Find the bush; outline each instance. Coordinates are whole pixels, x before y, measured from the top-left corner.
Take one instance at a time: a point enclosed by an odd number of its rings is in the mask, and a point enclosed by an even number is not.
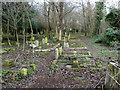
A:
[[[94,42],[97,43],[104,43],[105,44],[115,46],[112,44],[114,44],[118,45],[119,41],[118,41],[120,38],[120,30],[114,30],[113,28],[110,28],[106,29],[105,33],[97,37],[99,38]]]
[[[109,25],[113,27],[120,28],[120,10],[115,8],[111,8],[110,11],[110,13],[106,15],[106,19],[105,20],[108,24],[109,22]]]

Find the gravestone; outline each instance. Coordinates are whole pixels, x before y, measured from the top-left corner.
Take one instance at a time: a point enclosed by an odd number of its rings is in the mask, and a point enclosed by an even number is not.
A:
[[[62,51],[62,45],[59,49],[59,55],[63,55],[62,54],[63,49]]]
[[[59,57],[59,51],[57,47],[55,50],[55,58],[58,59]]]
[[[67,33],[65,33],[64,42],[64,46],[65,48],[69,48],[68,37],[67,38]]]
[[[42,44],[46,44],[44,43],[45,41],[45,39],[43,37],[42,42]]]
[[[74,62],[73,60],[73,66],[76,68],[80,67],[79,66],[79,62],[75,60]]]
[[[46,45],[48,42],[48,38],[46,36],[44,42]]]
[[[25,75],[26,77],[28,70],[27,68],[22,68],[21,70],[21,74]]]
[[[70,39],[70,33],[68,36],[68,42]]]

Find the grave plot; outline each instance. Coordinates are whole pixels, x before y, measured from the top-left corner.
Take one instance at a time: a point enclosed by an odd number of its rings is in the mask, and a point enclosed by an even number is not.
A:
[[[67,52],[64,51],[63,55],[60,55],[62,56],[58,59],[57,64],[59,65],[56,65],[60,67],[58,68],[62,68],[63,70],[63,68],[68,70],[72,70],[79,71],[88,69],[92,71],[92,70],[95,71],[100,71],[104,70],[104,66],[103,68],[102,66],[99,62],[95,62],[94,58],[92,57],[89,51],[80,49],[82,51],[71,50],[73,51],[65,51]]]
[[[93,58],[91,54],[87,48],[77,47],[73,47],[71,48],[64,48],[63,51],[62,55],[57,59],[59,60],[54,60],[52,63],[50,68],[53,70],[55,71],[53,72],[58,72],[58,70],[63,70],[67,72],[68,71],[69,73],[69,71],[74,73],[75,75],[72,77],[79,79],[77,78],[81,78],[81,80],[86,80],[86,78],[82,77],[82,78],[78,76],[82,76],[82,74],[80,73],[89,72],[90,76],[89,74],[90,78],[92,74],[93,76],[93,72],[95,74],[99,72],[99,73],[105,70],[106,67],[103,67],[102,65],[102,61],[100,62],[101,61]],[[76,46],[79,43],[81,42],[77,42]],[[73,43],[75,42],[70,42]],[[78,73],[79,71],[79,75]]]

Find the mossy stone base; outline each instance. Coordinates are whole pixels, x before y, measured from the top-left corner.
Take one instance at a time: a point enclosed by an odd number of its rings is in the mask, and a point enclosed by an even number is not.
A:
[[[22,68],[21,70],[21,74],[25,75],[26,77],[28,70],[27,68]]]
[[[73,67],[78,68],[79,64],[79,62],[77,61],[73,61]]]

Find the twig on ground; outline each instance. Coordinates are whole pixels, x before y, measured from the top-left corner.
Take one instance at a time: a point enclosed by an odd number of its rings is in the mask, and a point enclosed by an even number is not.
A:
[[[95,88],[99,85],[101,81],[104,77],[102,77],[99,81],[94,88]]]
[[[19,53],[17,57],[15,60],[15,63],[17,59],[18,59],[20,55]]]

